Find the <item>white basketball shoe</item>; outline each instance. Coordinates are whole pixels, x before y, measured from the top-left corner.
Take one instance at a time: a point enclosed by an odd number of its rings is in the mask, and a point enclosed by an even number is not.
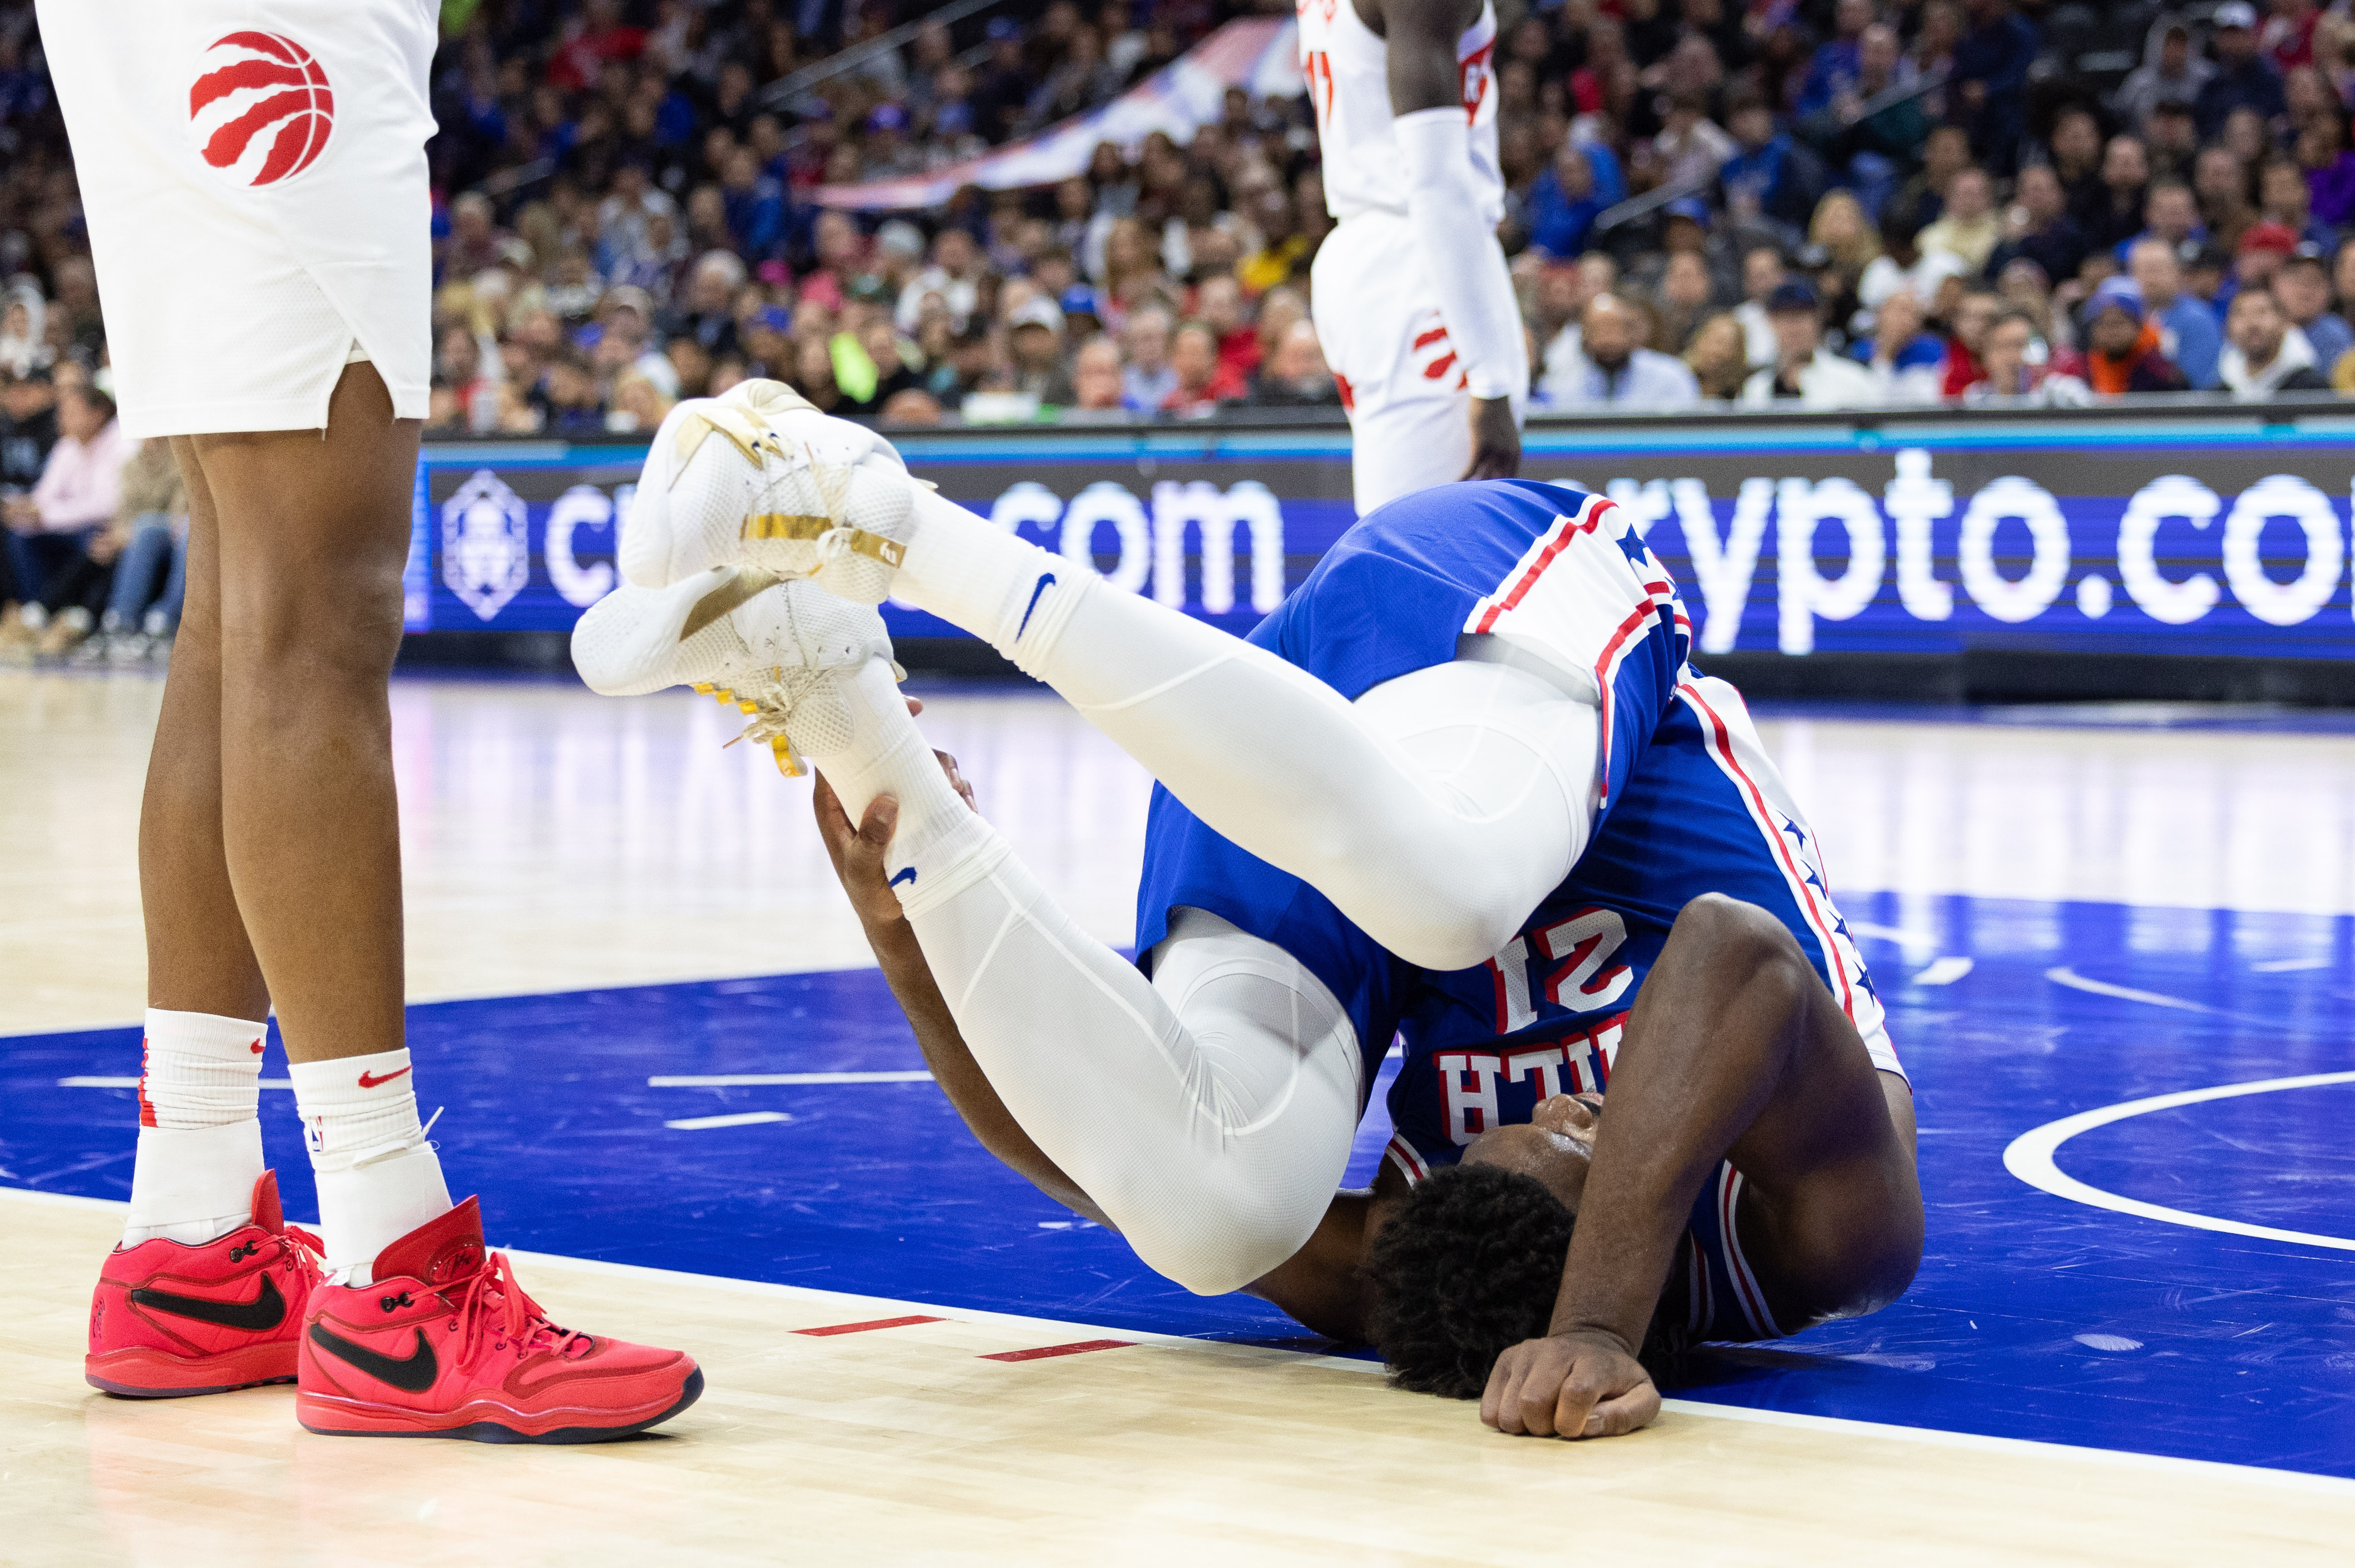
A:
[[[865,427],[823,415],[781,383],[751,379],[718,398],[689,399],[676,406],[656,431],[616,551],[624,580],[644,588],[661,588],[717,567],[745,567],[770,574],[777,580],[809,577],[839,599],[858,604],[880,604],[913,530],[911,480],[891,445]]]
[[[751,720],[739,738],[768,743],[782,772],[794,777],[804,771],[802,756],[838,752],[849,744],[853,724],[839,684],[876,657],[890,663],[891,647],[879,613],[870,605],[849,603],[814,582],[790,581],[756,568],[716,567],[655,588],[626,582],[590,609],[576,625],[571,644],[575,665],[591,688],[607,696],[638,694],[681,683],[738,708]],[[904,672],[891,662],[893,676],[904,680]]]

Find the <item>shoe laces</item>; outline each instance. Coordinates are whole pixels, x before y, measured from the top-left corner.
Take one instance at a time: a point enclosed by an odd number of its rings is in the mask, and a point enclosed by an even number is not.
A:
[[[724,746],[730,747],[746,739],[768,746],[785,777],[798,777],[805,769],[787,736],[787,724],[796,705],[832,672],[823,668],[773,665],[730,687],[698,684],[693,689],[735,707],[750,718],[745,727]]]
[[[294,1224],[284,1224],[276,1235],[282,1260],[292,1265],[314,1283],[324,1277],[325,1251],[323,1239],[313,1232]]]
[[[464,1335],[463,1359],[471,1361],[480,1353],[486,1340],[495,1351],[513,1346],[519,1360],[534,1350],[544,1350],[561,1358],[570,1354],[577,1343],[584,1354],[591,1342],[590,1336],[555,1325],[516,1280],[504,1253],[491,1252],[482,1267],[462,1283],[442,1293],[456,1312],[456,1323]]]

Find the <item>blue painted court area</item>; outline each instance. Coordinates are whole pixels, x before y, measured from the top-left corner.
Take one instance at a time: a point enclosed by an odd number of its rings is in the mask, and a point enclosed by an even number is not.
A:
[[[2296,1242],[2150,1219],[2048,1194],[2006,1171],[2007,1146],[2054,1119],[2129,1100],[2263,1079],[2355,1071],[2355,922],[2341,918],[1868,895],[1849,898],[1917,1089],[1929,1249],[1916,1285],[1895,1308],[1766,1347],[1700,1352],[1668,1392],[1747,1406],[2355,1477],[2355,1081],[2154,1109],[2089,1129],[2057,1148],[2058,1171],[2102,1192],[2241,1226],[2306,1233]],[[1142,1268],[1118,1237],[1074,1219],[983,1154],[931,1084],[916,1079],[653,1087],[649,1078],[911,1073],[922,1065],[879,975],[857,971],[426,1005],[410,1010],[425,1105],[449,1107],[436,1129],[454,1191],[482,1190],[495,1240],[552,1253],[1188,1335],[1317,1345],[1260,1302],[1192,1298]],[[136,1075],[136,1030],[0,1039],[0,1182],[120,1200],[129,1192],[134,1115],[129,1088],[61,1086],[60,1078]],[[264,1092],[265,1130],[293,1213],[311,1212],[310,1184],[288,1094]],[[1356,1175],[1369,1171],[1386,1128],[1362,1133]]]

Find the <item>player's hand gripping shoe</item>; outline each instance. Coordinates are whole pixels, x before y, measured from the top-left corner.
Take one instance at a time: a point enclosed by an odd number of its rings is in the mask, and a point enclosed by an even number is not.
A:
[[[756,569],[718,567],[655,591],[626,583],[591,607],[576,625],[571,646],[576,667],[591,689],[607,695],[636,694],[682,683],[739,708],[751,721],[741,737],[766,742],[786,775],[801,773],[800,755],[834,752],[848,742],[850,719],[836,681],[837,673],[855,674],[871,657],[890,661],[890,641],[877,609],[836,599],[814,582],[784,582]]]
[[[617,556],[624,580],[644,588],[660,588],[717,567],[746,567],[786,578],[815,577],[830,592],[852,603],[880,604],[912,530],[911,481],[895,450],[882,438],[857,424],[824,416],[780,382],[742,382],[720,397],[684,400],[666,416],[655,436],[618,543]]]
[[[503,1443],[581,1443],[618,1438],[651,1427],[692,1405],[703,1389],[702,1372],[685,1354],[568,1330],[551,1323],[515,1280],[504,1255],[485,1250],[476,1200],[471,1199],[387,1247],[374,1264],[375,1283],[361,1287],[321,1284],[304,1316],[296,1414],[305,1429],[325,1435],[436,1436]]]
[[[200,1394],[295,1379],[299,1327],[305,1304],[321,1278],[318,1238],[284,1224],[273,1171],[265,1171],[255,1185],[251,1223],[206,1245],[191,1246],[160,1237],[111,1253],[93,1296],[84,1377],[92,1386],[122,1397],[157,1398]]]

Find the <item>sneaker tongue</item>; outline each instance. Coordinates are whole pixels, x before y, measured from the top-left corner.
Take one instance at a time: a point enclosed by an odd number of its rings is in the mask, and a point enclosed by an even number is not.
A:
[[[253,1224],[272,1234],[282,1233],[284,1228],[282,1204],[273,1170],[267,1170],[256,1180],[251,1208]]]
[[[415,1278],[438,1288],[464,1278],[483,1267],[485,1254],[477,1200],[472,1195],[445,1213],[387,1246],[373,1264],[373,1279],[379,1283],[397,1278]]]

